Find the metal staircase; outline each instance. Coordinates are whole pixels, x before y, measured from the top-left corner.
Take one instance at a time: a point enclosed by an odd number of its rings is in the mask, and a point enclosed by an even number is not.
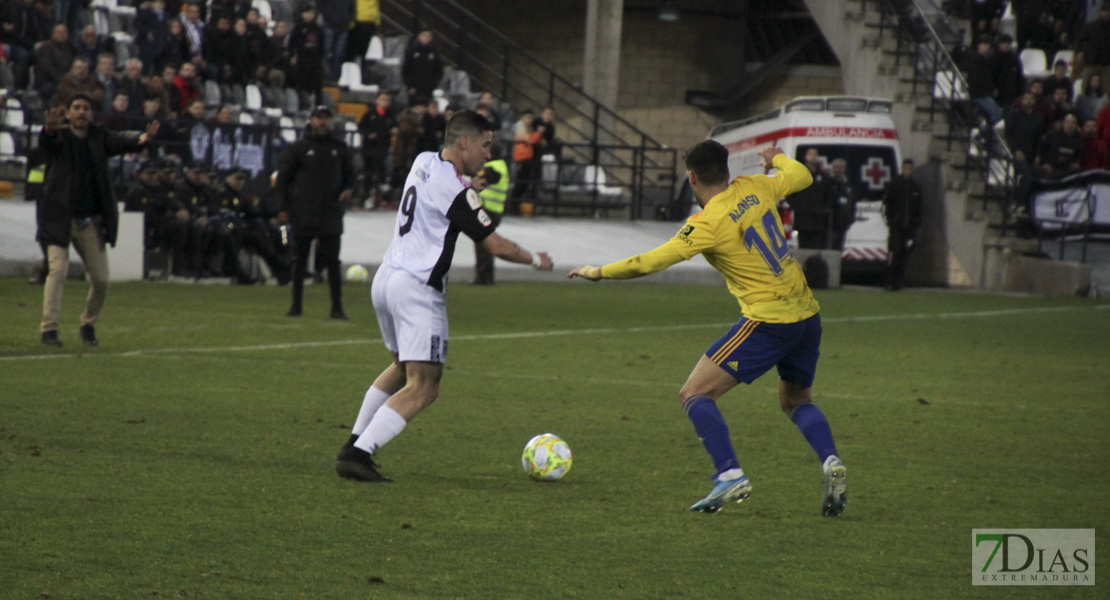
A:
[[[537,210],[557,215],[578,211],[594,217],[611,210],[626,214],[630,219],[653,218],[676,197],[677,150],[667,147],[607,106],[602,104],[456,2],[449,0],[382,0],[383,29],[411,36],[424,27],[432,30],[445,62],[469,75],[472,90],[489,90],[516,109],[552,106],[557,111],[556,129],[561,145],[561,160],[546,166],[544,184],[536,201]],[[572,172],[578,174],[575,182],[564,186]]]

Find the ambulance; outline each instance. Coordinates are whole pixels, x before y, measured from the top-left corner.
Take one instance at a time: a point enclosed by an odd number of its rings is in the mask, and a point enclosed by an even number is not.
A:
[[[883,269],[887,256],[887,229],[881,213],[882,199],[886,184],[899,174],[901,159],[898,137],[891,115],[893,103],[888,99],[838,96],[818,97],[797,97],[780,108],[758,116],[719,125],[711,131],[709,137],[725,146],[730,151],[729,166],[731,177],[765,173],[758,150],[777,144],[788,155],[803,163],[808,149],[818,149],[820,168],[829,174],[833,159],[845,158],[850,188],[857,201],[855,220],[847,232],[841,266],[842,272],[874,272]],[[791,246],[796,248],[796,234],[789,230],[792,218],[786,202],[780,202],[780,210]]]

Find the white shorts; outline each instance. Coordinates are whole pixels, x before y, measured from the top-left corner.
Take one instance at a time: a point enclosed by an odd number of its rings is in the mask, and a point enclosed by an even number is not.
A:
[[[444,295],[405,271],[382,266],[378,270],[372,283],[371,294],[373,305],[385,345],[390,352],[397,354],[400,362],[416,361],[421,362],[445,363],[447,353],[448,325]]]

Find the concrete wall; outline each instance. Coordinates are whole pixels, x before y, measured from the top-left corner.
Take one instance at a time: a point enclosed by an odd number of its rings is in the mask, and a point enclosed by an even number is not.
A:
[[[626,12],[623,27],[618,112],[634,124],[668,146],[681,149],[701,140],[721,119],[686,105],[685,98],[686,89],[716,90],[722,88],[725,74],[736,68],[728,62],[730,52],[722,48],[722,41],[736,38],[728,22],[720,19],[687,15],[675,23],[660,22],[651,12]],[[586,0],[564,0],[548,3],[479,0],[466,4],[469,10],[572,82],[582,82]],[[755,115],[774,108],[800,94],[843,94],[840,70],[836,68],[803,66],[789,69],[780,77],[768,80],[763,89],[752,96],[745,116]]]

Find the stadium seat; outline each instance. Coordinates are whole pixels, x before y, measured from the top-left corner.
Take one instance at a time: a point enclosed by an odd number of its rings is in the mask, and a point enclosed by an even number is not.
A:
[[[220,88],[217,82],[213,80],[209,80],[204,83],[203,96],[204,105],[208,108],[218,108],[221,104],[221,95]]]
[[[586,191],[591,192],[596,188],[599,194],[604,195],[619,195],[622,191],[617,187],[611,187],[606,185],[606,177],[604,169],[594,165],[586,165],[583,169],[583,173],[584,187]]]
[[[268,24],[273,22],[273,10],[268,0],[252,0],[251,6],[258,10],[260,16],[266,19]]]
[[[297,91],[291,88],[284,88],[285,101],[285,105],[284,107],[285,113],[291,116],[296,114],[300,109],[299,97]]]
[[[261,90],[254,84],[248,84],[245,89],[245,96],[244,107],[250,111],[261,111],[263,107]]]
[[[371,37],[364,59],[370,62],[381,62],[385,56],[384,51],[384,44],[382,40],[379,36],[376,35]]]
[[[27,158],[18,154],[15,139],[9,131],[0,131],[0,161],[7,164],[11,164],[26,165]]]
[[[241,106],[245,105],[246,99],[246,94],[244,86],[240,84],[236,84],[229,86],[231,104],[237,106]]]
[[[966,83],[958,72],[954,71],[938,71],[935,76],[934,98],[943,100],[954,101],[970,100],[969,95],[966,87]]]
[[[355,62],[344,62],[341,66],[340,75],[337,84],[342,88],[349,88],[353,84],[361,84],[361,70]]]
[[[1073,98],[1075,98],[1082,94],[1084,83],[1083,79],[1076,79],[1073,84]]]
[[[292,117],[284,116],[279,119],[279,126],[281,129],[281,135],[284,140],[289,143],[295,142],[297,139],[297,132]]]
[[[21,102],[15,98],[10,98],[5,101],[3,117],[3,125],[5,129],[13,130],[20,130],[25,127],[26,121],[23,107]]]
[[[361,143],[362,139],[357,126],[353,121],[346,121],[344,124],[344,141],[353,149],[357,149],[361,148]]]
[[[252,114],[244,111],[239,114],[238,120],[240,124],[247,125],[251,125],[255,124],[255,120]]]
[[[1023,67],[1024,74],[1028,77],[1038,78],[1047,76],[1052,72],[1048,69],[1046,53],[1042,50],[1037,48],[1026,48],[1020,52],[1019,57]]]

